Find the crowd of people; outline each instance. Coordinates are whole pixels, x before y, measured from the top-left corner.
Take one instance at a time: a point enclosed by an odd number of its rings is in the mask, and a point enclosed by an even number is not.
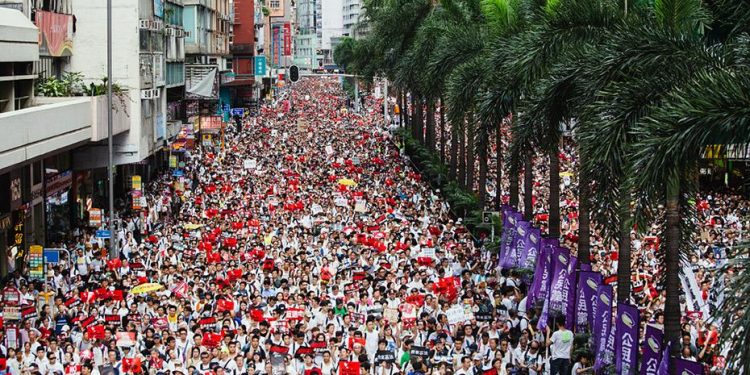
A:
[[[573,335],[558,318],[557,326],[537,331],[538,310],[525,308],[526,281],[515,270],[499,270],[497,253],[474,238],[395,146],[378,110],[381,104],[371,96],[360,113],[347,108],[344,94],[335,80],[306,78],[295,84],[293,105],[285,100],[265,105],[256,117],[244,119],[240,130],[227,126],[223,145],[198,147],[184,154],[183,178],[168,171],[145,187],[147,203],[142,212],[118,213],[124,224],[115,234],[121,252],[118,259],[107,259],[108,244],[93,235],[93,228],[76,228],[68,243],[71,266],[49,267],[46,282],[32,281],[17,269],[12,280],[20,291],[24,314],[14,343],[2,339],[0,371],[13,375],[112,374],[188,375],[355,374],[568,374],[592,374],[590,354],[573,350]],[[695,274],[705,302],[712,298],[716,259],[727,256],[720,249],[737,242],[747,205],[734,197],[714,196],[700,199],[702,222]],[[699,316],[686,322],[685,353],[715,366],[716,329]],[[636,290],[649,323],[662,324],[663,295],[647,277]],[[575,177],[563,180],[565,236],[575,235]],[[656,245],[640,239],[634,242],[638,275],[653,275],[656,265],[647,249]],[[617,260],[612,249],[597,247],[599,269],[607,276],[615,273]],[[562,169],[575,171],[575,147],[565,144]],[[39,293],[50,293],[49,304],[40,303]],[[543,214],[543,196],[535,213]],[[539,162],[538,178],[545,174]]]
[[[480,249],[466,228],[451,216],[447,206],[410,166],[394,145],[371,100],[360,114],[345,108],[345,99],[335,80],[307,79],[296,84],[292,109],[287,101],[266,106],[257,117],[245,121],[240,131],[227,127],[224,146],[198,148],[185,155],[184,177],[175,178],[170,170],[145,188],[148,204],[142,214],[120,214],[125,224],[116,233],[121,257],[107,259],[107,244],[94,236],[92,228],[77,228],[69,244],[72,267],[49,267],[46,284],[16,274],[13,280],[21,291],[23,305],[36,306],[37,313],[24,315],[16,342],[0,348],[6,359],[3,371],[12,374],[72,374],[137,373],[199,375],[286,374],[507,373],[509,369],[525,369],[529,374],[548,372],[546,333],[535,331],[519,305],[524,288],[517,274],[498,274],[496,255]],[[39,306],[39,292],[52,292],[50,303]]]
[[[720,372],[725,366],[724,359],[729,349],[718,345],[719,328],[715,320],[723,295],[727,274],[721,271],[727,260],[739,254],[732,248],[747,239],[746,232],[750,226],[750,202],[741,194],[730,189],[720,187],[709,191],[701,191],[696,197],[696,231],[693,235],[692,253],[688,256],[689,262],[683,264],[681,282],[686,295],[681,306],[685,319],[683,326],[683,346],[691,350],[684,349],[683,357],[704,363],[709,370]],[[665,291],[659,283],[660,270],[657,255],[660,243],[658,225],[654,225],[645,233],[631,232],[632,303],[639,307],[648,324],[663,325],[660,321],[664,309]],[[565,132],[559,152],[560,178],[561,243],[576,255],[578,235],[578,174],[579,162],[574,132]],[[533,159],[532,222],[546,234],[549,213],[549,158],[545,155],[536,155]],[[616,280],[619,250],[617,244],[605,240],[601,226],[593,220],[591,234],[591,249],[593,270],[600,272],[609,284],[616,285]],[[497,159],[491,156],[488,161],[488,180],[486,188],[488,199],[486,210],[495,209]],[[494,137],[489,137],[490,155],[495,155],[497,146],[502,148],[502,154],[507,156],[510,149],[510,122],[500,125],[504,135],[499,146]],[[441,138],[438,133],[436,149],[441,149],[440,140],[445,140],[444,150],[450,150],[450,123],[444,125],[447,135]],[[519,210],[524,211],[523,164],[519,173]],[[510,187],[509,179],[503,179],[501,203],[509,203]],[[502,175],[509,176],[509,163],[505,160]],[[440,123],[439,109],[434,122]],[[474,164],[478,175],[479,164],[477,160]],[[475,191],[481,187],[474,185]]]

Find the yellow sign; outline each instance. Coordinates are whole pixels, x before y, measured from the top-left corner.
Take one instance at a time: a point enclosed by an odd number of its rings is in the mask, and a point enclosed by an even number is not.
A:
[[[135,190],[142,190],[141,176],[137,175],[133,175],[132,178],[132,189]]]
[[[38,245],[33,245],[29,247],[29,275],[30,279],[37,280],[44,280],[45,278],[44,268],[43,247]]]
[[[177,156],[175,155],[171,155],[169,158],[169,167],[172,168],[177,168]]]

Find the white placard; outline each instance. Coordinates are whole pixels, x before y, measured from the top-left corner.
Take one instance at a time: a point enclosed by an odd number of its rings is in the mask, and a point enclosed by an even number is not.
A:
[[[328,145],[325,147],[325,151],[328,156],[329,156],[333,155],[334,151],[332,147],[333,146]]]
[[[323,210],[322,206],[316,203],[311,205],[311,211],[313,216],[323,212]]]
[[[448,320],[449,324],[454,325],[466,321],[465,309],[461,306],[454,306],[445,312]]]
[[[348,207],[348,203],[347,199],[343,197],[339,197],[334,200],[335,205],[341,207]]]
[[[425,248],[421,250],[419,257],[424,257],[435,258],[436,256],[436,250],[433,248]]]
[[[363,213],[367,212],[366,200],[358,200],[355,202],[354,211],[356,212]]]
[[[255,159],[246,159],[248,160],[244,160],[243,164],[245,169],[255,169],[257,166],[257,160]]]

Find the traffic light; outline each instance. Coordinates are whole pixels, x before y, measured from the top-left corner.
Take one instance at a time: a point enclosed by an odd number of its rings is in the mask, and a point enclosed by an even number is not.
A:
[[[299,79],[299,69],[296,65],[292,65],[289,69],[289,78],[291,82],[297,82]]]

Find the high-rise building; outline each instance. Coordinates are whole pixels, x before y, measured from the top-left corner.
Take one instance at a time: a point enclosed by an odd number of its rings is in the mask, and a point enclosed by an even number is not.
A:
[[[230,45],[230,49],[232,53],[232,69],[235,75],[234,80],[226,83],[225,87],[232,92],[231,96],[235,102],[231,103],[233,107],[246,106],[250,104],[254,97],[255,86],[254,73],[254,59],[256,47],[255,8],[255,0],[233,0],[233,11],[232,40]]]
[[[323,65],[327,65],[333,63],[333,50],[342,36],[346,31],[344,27],[343,18],[343,5],[345,0],[322,0],[322,14],[321,21],[322,27],[320,41],[320,46],[322,57],[322,61]]]
[[[318,16],[320,0],[298,0],[296,11],[297,21],[297,32],[294,38],[295,44],[294,52],[295,62],[301,70],[311,70],[318,67],[317,55],[319,50],[318,23]]]

